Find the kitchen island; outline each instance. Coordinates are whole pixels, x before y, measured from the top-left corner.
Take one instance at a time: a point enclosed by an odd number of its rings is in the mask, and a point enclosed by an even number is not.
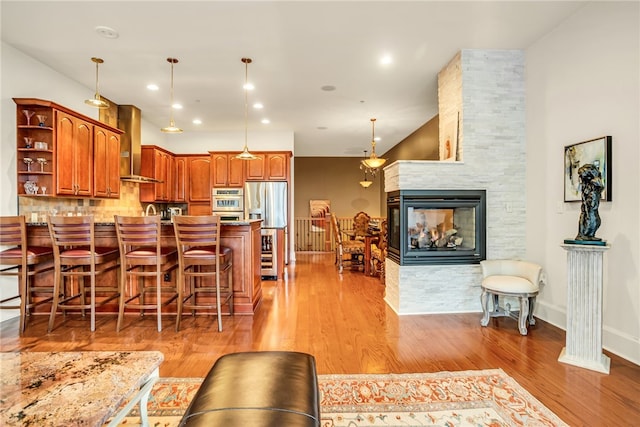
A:
[[[221,240],[223,245],[233,249],[233,272],[232,276],[234,293],[234,314],[245,315],[253,315],[259,306],[262,297],[261,278],[261,220],[249,220],[245,221],[223,221],[221,229]],[[118,247],[115,225],[112,221],[95,223],[95,232],[96,246],[105,246]],[[51,246],[51,240],[46,223],[29,223],[27,229],[28,241],[29,245]],[[172,223],[168,221],[162,221],[162,244],[171,247],[177,247]],[[112,271],[97,280],[117,281],[116,272]],[[45,283],[53,283],[53,278],[51,273],[37,277]],[[104,310],[112,311],[117,314],[117,303],[104,305]],[[176,313],[175,304],[168,305],[167,313]],[[176,277],[175,271],[169,279],[175,283]],[[223,309],[223,314],[227,314]]]

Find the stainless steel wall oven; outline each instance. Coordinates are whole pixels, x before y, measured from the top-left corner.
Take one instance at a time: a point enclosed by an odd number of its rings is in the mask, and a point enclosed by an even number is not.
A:
[[[212,203],[212,213],[215,215],[221,216],[223,220],[228,220],[235,221],[244,220],[244,193],[243,188],[213,188],[211,197]]]

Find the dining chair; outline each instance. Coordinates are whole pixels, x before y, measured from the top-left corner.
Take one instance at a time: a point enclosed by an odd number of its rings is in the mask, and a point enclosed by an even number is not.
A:
[[[231,315],[233,314],[232,249],[222,245],[220,238],[221,225],[219,215],[210,216],[176,216],[173,221],[178,255],[178,293],[176,331],[179,330],[183,309],[190,310],[194,316],[196,310],[215,310],[218,323],[218,331],[222,331],[222,323],[221,310],[222,304],[227,304]],[[226,280],[224,289],[221,284],[221,273],[226,273]],[[204,284],[208,280],[214,284]],[[211,297],[215,297],[215,301],[211,301]]]
[[[364,268],[364,258],[365,246],[364,241],[358,240],[344,240],[336,216],[332,213],[331,215],[332,227],[334,234],[336,256],[335,263],[339,269],[339,273],[343,273],[344,263],[348,262],[352,268],[356,266]]]
[[[164,281],[165,274],[169,274],[178,267],[176,248],[162,243],[161,217],[157,215],[151,216],[125,216],[115,215],[114,217],[120,254],[121,270],[121,293],[116,331],[120,332],[126,308],[139,310],[142,318],[146,310],[156,310],[158,332],[162,331],[162,308],[170,304],[178,298],[178,289],[176,285]]]
[[[118,283],[118,274],[115,275],[115,284],[108,284],[108,277],[99,286],[96,280],[97,276],[119,268],[117,247],[96,246],[93,215],[86,216],[48,216],[48,227],[52,242],[54,258],[54,288],[53,301],[49,320],[48,333],[53,330],[57,309],[61,309],[65,317],[68,310],[80,310],[84,318],[86,309],[90,311],[90,331],[95,331],[96,308],[104,305],[120,296]],[[87,277],[91,283],[88,287],[84,281]]]
[[[353,223],[353,227],[356,240],[364,240],[364,236],[368,233],[369,225],[371,218],[366,212],[360,211],[354,216]]]
[[[371,275],[378,275],[382,283],[385,284],[385,262],[387,250],[387,238],[388,234],[387,229],[387,220],[383,219],[380,223],[380,233],[378,243],[371,243]]]
[[[26,227],[26,218],[22,216],[0,216],[0,247],[6,248],[0,252],[0,276],[16,276],[18,280],[17,294],[0,300],[0,309],[18,309],[20,314],[19,332],[24,333],[26,326],[26,318],[31,314],[31,310],[39,305],[52,302],[53,298],[53,286],[43,284],[34,286],[33,281],[34,276],[53,270],[53,251],[51,247],[28,245]],[[10,302],[20,299],[19,304]],[[50,295],[43,298],[41,294]]]

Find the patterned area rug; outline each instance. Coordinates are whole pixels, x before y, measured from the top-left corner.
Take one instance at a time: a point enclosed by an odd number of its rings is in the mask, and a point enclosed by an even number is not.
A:
[[[422,374],[387,374],[319,375],[322,427],[433,426],[492,426],[563,426],[567,425],[500,369],[492,370],[430,373]],[[201,378],[161,378],[154,387],[148,405],[150,427],[172,427],[177,426],[183,413],[200,385]],[[135,409],[120,425],[125,427],[140,425],[139,415]]]

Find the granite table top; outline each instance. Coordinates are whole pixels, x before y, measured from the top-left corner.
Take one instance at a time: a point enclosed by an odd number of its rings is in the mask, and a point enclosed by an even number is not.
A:
[[[147,382],[163,360],[163,354],[156,351],[136,351],[132,352],[116,351],[83,351],[79,352],[44,352],[0,353],[0,426],[102,426],[112,414]]]

